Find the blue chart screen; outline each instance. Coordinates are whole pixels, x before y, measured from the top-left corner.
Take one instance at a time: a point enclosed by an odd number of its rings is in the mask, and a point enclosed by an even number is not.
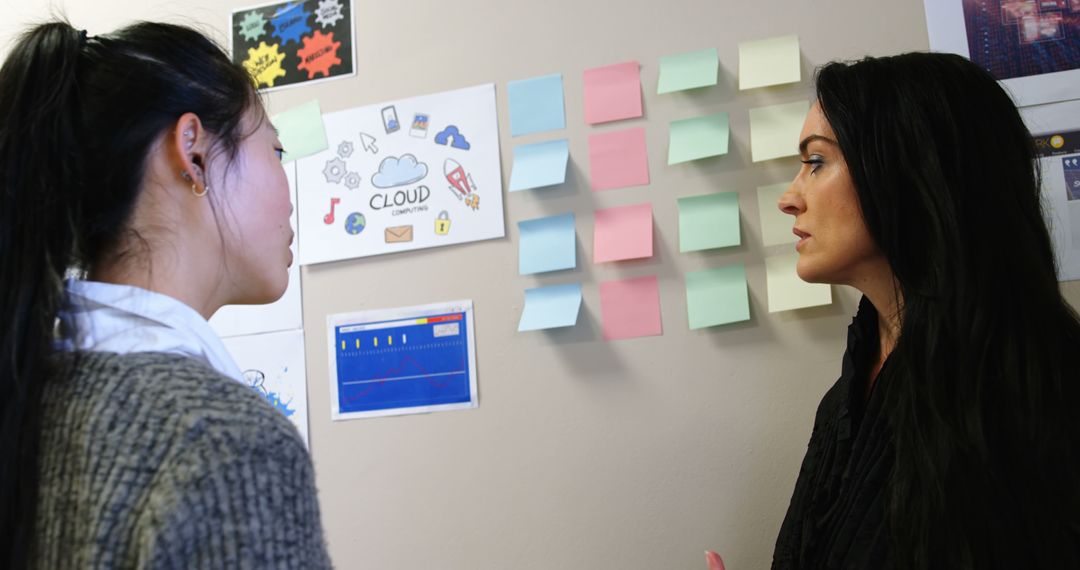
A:
[[[336,327],[336,352],[338,395],[341,413],[359,412],[469,402],[471,396],[466,313],[460,312],[410,319],[340,326]]]

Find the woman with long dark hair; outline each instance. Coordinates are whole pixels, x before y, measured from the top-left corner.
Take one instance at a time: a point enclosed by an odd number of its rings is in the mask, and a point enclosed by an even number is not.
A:
[[[916,53],[825,65],[817,74],[817,99],[799,137],[803,166],[779,206],[795,218],[799,276],[806,281],[850,285],[865,294],[849,331],[841,378],[822,399],[791,503],[776,545],[773,568],[973,568],[1080,568],[1080,372],[1072,358],[1080,345],[1079,320],[1060,294],[1051,239],[1041,209],[1039,176],[1033,142],[1011,99],[988,73],[960,56]]]
[[[291,257],[290,199],[277,138],[249,75],[203,34],[182,26],[141,23],[96,38],[59,21],[34,27],[18,40],[0,70],[0,353],[0,564],[4,568],[316,568],[328,566],[311,461],[294,426],[242,382],[239,371],[205,321],[223,304],[268,303],[284,294]]]

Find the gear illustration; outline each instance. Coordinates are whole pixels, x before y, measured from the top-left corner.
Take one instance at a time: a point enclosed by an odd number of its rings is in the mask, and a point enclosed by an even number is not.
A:
[[[361,180],[361,176],[355,172],[349,172],[344,179],[344,184],[348,189],[353,190],[359,188]]]
[[[274,29],[273,34],[280,39],[282,46],[292,42],[299,43],[302,36],[312,30],[307,21],[312,13],[305,11],[303,3],[290,3],[276,12],[271,20],[271,24]]]
[[[308,74],[308,79],[312,79],[316,73],[320,73],[325,77],[329,77],[331,67],[343,63],[337,55],[338,50],[341,46],[341,42],[334,42],[333,37],[333,31],[326,35],[316,29],[312,36],[302,38],[303,46],[297,51],[297,55],[301,61],[297,70],[306,70]]]
[[[342,158],[349,158],[353,154],[354,150],[354,146],[352,142],[348,141],[342,141],[339,145],[337,151],[338,155]]]
[[[264,42],[260,42],[258,48],[248,48],[248,59],[244,61],[243,65],[255,82],[257,87],[264,84],[268,87],[272,87],[276,79],[285,76],[286,72],[282,67],[282,63],[285,57],[284,53],[279,52],[277,43],[269,46]]]
[[[246,41],[254,42],[260,38],[265,31],[265,26],[267,21],[262,13],[258,11],[252,11],[247,14],[239,24],[240,33]]]
[[[344,18],[342,4],[337,0],[320,0],[319,4],[316,10],[316,21],[323,29],[334,26],[340,19]]]
[[[331,183],[341,183],[342,179],[346,176],[347,168],[346,163],[340,158],[335,157],[327,162],[323,170],[323,173],[327,181]]]

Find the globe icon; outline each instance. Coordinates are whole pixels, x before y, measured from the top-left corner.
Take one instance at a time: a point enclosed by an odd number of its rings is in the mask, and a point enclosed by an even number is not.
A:
[[[366,225],[366,220],[364,214],[357,212],[355,212],[348,215],[345,222],[345,231],[351,235],[356,235],[362,232]]]

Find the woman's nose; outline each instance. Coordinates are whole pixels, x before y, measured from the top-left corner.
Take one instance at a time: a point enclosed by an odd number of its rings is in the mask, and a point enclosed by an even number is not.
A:
[[[784,213],[790,215],[795,216],[805,210],[805,204],[800,195],[795,190],[794,183],[787,190],[778,200],[778,208]]]

